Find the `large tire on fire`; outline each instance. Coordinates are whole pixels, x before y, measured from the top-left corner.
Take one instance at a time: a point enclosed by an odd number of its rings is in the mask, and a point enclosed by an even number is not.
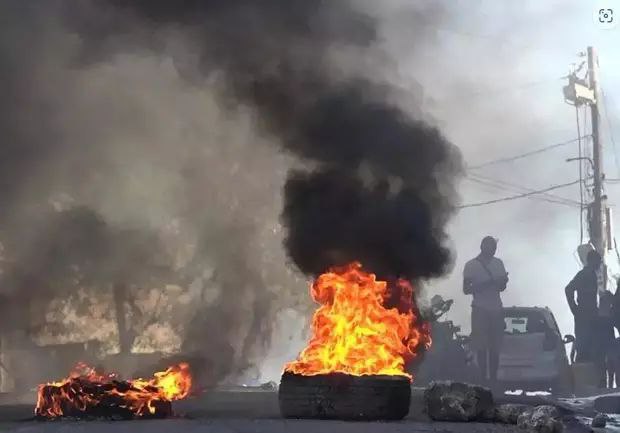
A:
[[[310,376],[304,376],[287,372],[282,377],[278,395],[281,415],[285,418],[312,419],[371,420],[401,420],[408,414],[411,398],[411,388],[409,378],[402,376],[387,376],[383,375],[367,376],[355,376],[339,373]]]

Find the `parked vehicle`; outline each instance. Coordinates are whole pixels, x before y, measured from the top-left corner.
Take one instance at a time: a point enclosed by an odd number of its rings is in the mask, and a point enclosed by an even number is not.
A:
[[[549,391],[559,395],[567,395],[573,392],[573,379],[568,357],[566,353],[565,345],[574,342],[574,337],[569,335],[563,338],[552,313],[548,308],[532,307],[512,307],[504,309],[505,332],[500,357],[498,380],[506,390],[539,391]]]

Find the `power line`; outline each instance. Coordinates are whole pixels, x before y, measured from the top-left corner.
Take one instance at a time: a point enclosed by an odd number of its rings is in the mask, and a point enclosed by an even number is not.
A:
[[[527,157],[538,154],[563,146],[573,143],[577,142],[586,137],[580,137],[574,139],[549,145],[535,150],[520,154],[509,157],[500,158],[482,163],[472,166],[467,167],[470,170],[474,170],[497,164],[510,162]]]
[[[617,172],[620,178],[620,167],[617,150],[612,127],[609,119],[608,112],[608,105],[605,92],[601,91],[603,98],[603,102],[604,114],[606,121],[609,133],[609,137],[612,144],[612,148],[614,156],[614,160]]]
[[[455,97],[460,99],[465,98],[474,98],[482,96],[490,96],[500,94],[508,93],[529,88],[537,87],[546,84],[553,81],[557,81],[565,79],[567,77],[558,77],[550,78],[518,84],[512,85],[512,86],[494,90],[482,90],[465,94],[455,94]]]
[[[570,207],[571,208],[580,209],[581,207],[578,202],[574,202],[570,200],[561,198],[552,198],[555,196],[550,196],[548,197],[542,194],[544,196],[538,197],[537,195],[533,195],[525,197],[524,198],[531,200]],[[537,194],[537,191],[529,191],[522,194]],[[495,186],[483,183],[482,184],[487,186],[494,187]],[[473,181],[477,180],[471,179]]]
[[[509,192],[517,192],[519,193],[534,192],[537,190],[523,186],[515,184],[498,179],[486,177],[478,175],[468,175],[466,179],[473,182],[494,188],[498,190]],[[567,198],[547,193],[543,193],[539,196],[531,196],[526,198],[541,201],[568,206],[570,207],[581,208],[580,202]]]
[[[527,197],[538,194],[541,194],[550,191],[570,186],[575,185],[581,182],[581,180],[576,180],[571,182],[552,186],[544,189],[529,192],[507,197],[492,200],[481,202],[474,203],[463,205],[456,207],[460,209],[478,207],[497,203],[502,202],[514,200]]]
[[[535,191],[535,189],[514,183],[509,182],[504,180],[486,176],[483,176],[479,174],[471,174],[467,177],[481,179],[488,182],[497,184],[499,189],[504,186],[511,188],[517,192],[530,192]],[[543,194],[544,196],[558,200],[562,200],[570,203],[579,205],[579,202],[575,200],[547,193]]]

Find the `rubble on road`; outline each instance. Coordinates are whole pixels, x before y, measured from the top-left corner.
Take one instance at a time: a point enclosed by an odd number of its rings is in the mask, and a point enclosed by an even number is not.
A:
[[[501,404],[496,407],[495,412],[494,421],[499,423],[506,424],[517,424],[518,419],[520,415],[529,410],[533,409],[531,405],[510,403],[508,404]]]
[[[609,417],[605,414],[599,413],[593,418],[591,423],[591,427],[596,428],[602,428],[606,427],[608,418]]]
[[[276,391],[278,390],[278,385],[277,383],[273,381],[268,381],[270,382],[263,383],[258,387],[263,390]]]
[[[560,420],[560,411],[554,406],[546,405],[544,406],[539,406],[527,410],[518,416],[517,426],[531,432],[546,433],[561,433],[563,429],[563,426]]]
[[[558,407],[551,405],[545,405],[533,406],[525,404],[511,403],[495,405],[492,392],[488,389],[480,386],[448,381],[432,382],[424,393],[424,404],[427,415],[434,421],[461,422],[490,422],[513,425],[530,432],[543,433],[559,433],[563,431],[562,415]]]
[[[424,393],[424,399],[426,411],[428,415],[432,420],[439,421],[455,421],[459,422],[478,421],[492,421],[495,414],[495,409],[492,392],[488,389],[480,386],[448,381],[443,381],[439,382],[432,382]]]

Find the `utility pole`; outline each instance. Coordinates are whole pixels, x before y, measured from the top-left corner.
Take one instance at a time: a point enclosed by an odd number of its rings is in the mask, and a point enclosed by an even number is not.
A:
[[[603,184],[604,176],[602,172],[603,168],[603,153],[601,147],[599,132],[599,100],[598,77],[598,58],[595,49],[590,46],[587,50],[589,86],[593,93],[593,101],[590,102],[591,121],[592,126],[593,170],[593,190],[594,200],[592,204],[591,226],[591,240],[596,250],[604,257],[606,246],[605,238],[606,233],[605,226],[603,195]]]
[[[599,107],[600,91],[598,83],[598,57],[594,47],[590,46],[587,49],[587,73],[588,81],[578,78],[577,73],[582,67],[568,75],[569,84],[563,88],[566,102],[575,106],[588,105],[590,109],[592,126],[592,157],[587,156],[580,158],[590,160],[592,164],[592,193],[593,201],[588,207],[588,226],[591,245],[600,253],[603,260],[602,267],[602,277],[599,281],[599,290],[605,290],[607,283],[607,267],[605,261],[606,250],[611,248],[610,235],[609,231],[610,217],[606,202],[606,197],[603,191],[604,176],[603,171],[603,154],[601,144],[599,128]]]

